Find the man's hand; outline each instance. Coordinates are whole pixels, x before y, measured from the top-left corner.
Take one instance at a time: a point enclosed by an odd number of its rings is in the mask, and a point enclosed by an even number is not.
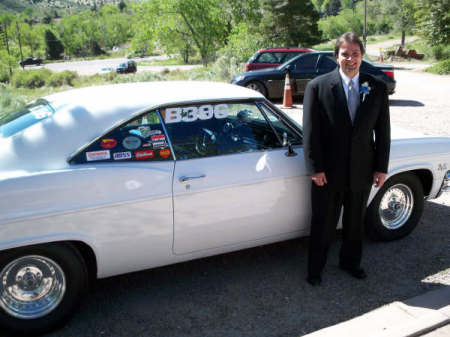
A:
[[[386,173],[376,172],[375,172],[373,176],[373,182],[374,186],[378,188],[382,187],[386,179]]]
[[[312,174],[312,181],[318,186],[323,186],[328,183],[327,182],[326,176],[324,172],[322,172],[318,173]]]

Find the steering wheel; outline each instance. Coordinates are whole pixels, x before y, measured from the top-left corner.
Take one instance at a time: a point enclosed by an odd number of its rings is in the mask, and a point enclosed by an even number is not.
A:
[[[201,134],[197,137],[197,141],[195,145],[195,150],[199,155],[203,156],[209,153],[212,145],[216,144],[217,140],[217,138],[214,132],[208,129],[204,128],[201,129]]]

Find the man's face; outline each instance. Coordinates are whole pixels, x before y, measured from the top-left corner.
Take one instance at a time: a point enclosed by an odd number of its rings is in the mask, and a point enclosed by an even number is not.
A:
[[[356,43],[349,42],[345,42],[341,44],[337,58],[338,63],[344,74],[350,78],[353,78],[359,71],[362,60],[362,54],[359,45]]]

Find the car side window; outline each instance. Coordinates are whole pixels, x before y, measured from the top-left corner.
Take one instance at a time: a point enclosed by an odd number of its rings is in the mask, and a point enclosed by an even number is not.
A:
[[[315,69],[318,57],[318,54],[306,54],[299,58],[295,61],[295,70],[300,71],[315,71]]]
[[[140,116],[114,129],[98,139],[74,157],[70,162],[76,164],[98,162],[112,162],[135,161],[158,161],[171,160],[172,156],[161,122],[155,110]]]
[[[255,62],[260,63],[279,63],[279,57],[274,53],[269,53],[265,52],[267,53],[262,53]]]
[[[206,103],[190,105],[169,107],[161,111],[171,143],[177,159],[182,160],[238,153],[260,151],[281,147],[281,142],[256,104],[247,102],[245,103]]]
[[[320,59],[318,65],[319,71],[323,72],[327,72],[331,71],[336,68],[337,64],[336,61],[333,56],[325,55],[323,55]]]
[[[290,127],[277,115],[268,107],[264,104],[261,104],[260,106],[270,122],[272,126],[278,134],[279,138],[284,139],[291,143],[293,145],[297,145],[302,144],[302,137],[298,134]]]
[[[284,57],[281,61],[280,63],[284,63],[301,54],[303,54],[303,52],[289,52],[287,53],[286,53]]]

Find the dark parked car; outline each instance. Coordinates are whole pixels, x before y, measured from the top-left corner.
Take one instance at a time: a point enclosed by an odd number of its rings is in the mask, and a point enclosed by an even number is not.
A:
[[[286,73],[289,72],[291,81],[293,82],[293,95],[303,95],[307,84],[311,80],[316,77],[334,70],[337,66],[336,60],[332,52],[313,52],[297,56],[289,61],[276,68],[248,72],[238,75],[233,78],[232,83],[252,89],[262,93],[265,96],[269,98],[279,98],[283,96],[284,88],[284,84]],[[395,90],[396,82],[394,78],[394,71],[392,66],[386,65],[378,65],[364,59],[361,66],[361,72],[370,74],[384,81],[387,85],[389,94],[393,94]]]
[[[19,61],[19,65],[23,67],[27,66],[28,65],[41,65],[43,62],[43,60],[39,58],[29,57],[27,59],[26,57],[23,61]]]
[[[277,67],[295,57],[301,54],[314,51],[312,49],[304,48],[269,48],[258,50],[247,62],[245,66],[245,71],[257,70],[261,69]]]
[[[135,73],[137,70],[137,66],[135,61],[131,60],[130,60],[121,64],[116,68],[116,72],[119,73]]]

